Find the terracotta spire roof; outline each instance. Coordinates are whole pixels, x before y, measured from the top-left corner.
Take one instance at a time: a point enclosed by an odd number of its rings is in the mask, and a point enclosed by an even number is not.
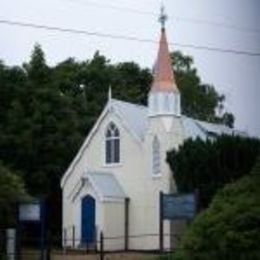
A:
[[[169,92],[174,91],[178,91],[171,63],[170,52],[169,54],[168,46],[165,29],[163,25],[161,31],[161,35],[159,45],[159,49],[157,58],[154,70],[154,77],[151,89],[152,91]]]

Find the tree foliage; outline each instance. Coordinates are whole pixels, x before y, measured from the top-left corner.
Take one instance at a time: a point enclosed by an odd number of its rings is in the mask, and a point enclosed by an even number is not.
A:
[[[188,229],[183,238],[180,249],[173,259],[181,260],[192,259],[206,260],[223,259],[249,259],[253,260],[259,259],[260,255],[259,247],[260,241],[260,205],[259,201],[260,195],[260,158],[259,156],[258,163],[251,175],[243,177],[235,182],[227,185],[217,193],[208,209],[203,212],[199,215]]]
[[[172,55],[172,59],[173,67],[175,72],[177,84],[180,89],[182,97],[182,112],[185,114],[194,118],[210,122],[221,123],[233,127],[234,121],[234,116],[230,113],[224,110],[224,106],[225,96],[218,93],[212,85],[202,83],[200,78],[197,72],[197,70],[194,66],[192,57],[188,56],[184,56],[179,52],[173,52]]]
[[[92,59],[80,62],[72,58],[66,60],[52,67],[47,65],[44,53],[40,46],[36,44],[29,61],[21,66],[9,67],[0,62],[0,157],[3,162],[19,172],[24,181],[29,193],[36,197],[44,195],[50,198],[52,226],[58,233],[60,229],[61,200],[60,179],[96,120],[107,101],[108,86],[112,87],[113,97],[140,104],[146,104],[147,96],[152,79],[150,70],[140,68],[136,63],[128,62],[113,64],[105,57],[97,52]],[[192,61],[186,62],[189,58],[178,53],[176,69],[178,83],[183,95],[183,111],[188,115],[197,117],[201,119],[214,119],[213,111],[220,103],[207,100],[211,98],[206,91],[200,91],[200,87],[194,87],[194,92],[201,92],[197,95],[188,95],[191,85],[201,81],[196,73],[192,73],[186,68],[191,66]],[[191,99],[201,97],[197,102]],[[216,92],[212,86],[212,92],[217,96]],[[201,102],[205,102],[205,106],[200,106]],[[195,104],[189,107],[192,102]],[[206,106],[207,102],[211,104]]]
[[[167,160],[174,174],[175,181],[176,181],[179,192],[192,192],[197,189],[199,190],[199,203],[202,208],[207,207],[216,191],[221,188],[227,183],[233,182],[242,176],[249,173],[255,161],[258,152],[260,148],[260,141],[257,139],[246,138],[237,136],[222,136],[213,141],[209,140],[204,141],[200,139],[192,140],[190,139],[184,142],[183,146],[180,146],[178,151],[174,150],[168,153]]]
[[[6,227],[7,226],[14,225],[16,221],[15,216],[15,210],[16,202],[19,200],[25,199],[29,199],[29,197],[25,189],[24,183],[21,177],[19,177],[16,173],[15,175],[12,171],[2,164],[1,160],[0,162],[0,228]]]

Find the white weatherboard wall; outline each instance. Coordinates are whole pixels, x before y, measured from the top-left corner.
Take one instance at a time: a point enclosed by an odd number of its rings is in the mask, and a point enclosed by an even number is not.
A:
[[[108,202],[103,204],[104,212],[104,224],[103,228],[104,238],[104,250],[121,250],[125,248],[124,240],[125,228],[125,224],[124,219],[125,221],[124,203],[120,202]]]

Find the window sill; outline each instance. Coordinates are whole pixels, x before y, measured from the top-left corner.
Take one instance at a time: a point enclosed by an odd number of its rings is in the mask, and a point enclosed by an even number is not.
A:
[[[161,178],[162,176],[162,174],[160,173],[156,174],[157,175],[153,174],[152,173],[152,178],[155,179]]]
[[[110,164],[104,164],[103,167],[106,168],[113,168],[122,167],[122,163],[112,163]]]

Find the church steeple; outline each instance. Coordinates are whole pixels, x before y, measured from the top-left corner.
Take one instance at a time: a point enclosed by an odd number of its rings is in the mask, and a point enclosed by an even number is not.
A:
[[[149,106],[150,116],[161,115],[173,115],[180,116],[180,94],[176,84],[169,51],[168,46],[166,34],[165,24],[167,17],[164,11],[164,7],[162,7],[159,19],[159,21],[161,24],[161,32],[159,44],[159,48],[155,65],[154,70],[154,76],[149,95]]]

